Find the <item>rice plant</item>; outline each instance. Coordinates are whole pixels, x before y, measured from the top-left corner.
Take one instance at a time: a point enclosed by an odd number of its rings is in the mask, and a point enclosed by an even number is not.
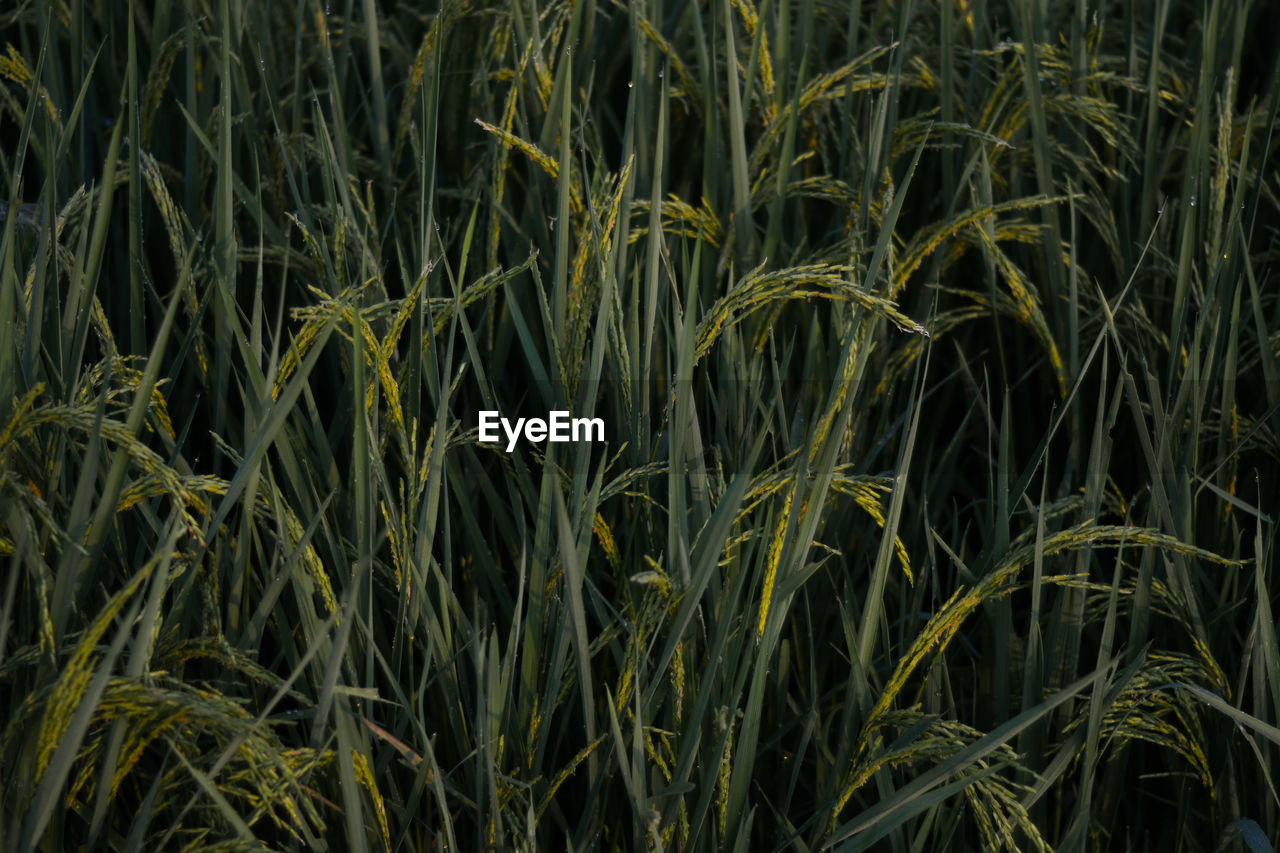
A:
[[[1275,496],[1280,476],[1280,302],[1276,295],[1280,70],[1270,44],[1277,13],[1258,0],[1099,4],[972,0],[814,2],[247,0],[25,0],[0,9],[0,850],[71,850],[1270,850],[1280,831],[1280,648],[1276,641]],[[545,441],[554,413],[602,424],[603,441]],[[493,442],[479,413],[545,423]]]

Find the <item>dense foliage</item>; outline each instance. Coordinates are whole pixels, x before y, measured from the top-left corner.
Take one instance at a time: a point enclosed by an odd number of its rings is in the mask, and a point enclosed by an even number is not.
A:
[[[1260,0],[1047,3],[1024,0],[597,2],[338,0],[25,0],[0,9],[0,746],[0,850],[988,850],[1266,850],[1280,832],[1275,516],[1280,472],[1276,11]],[[480,410],[527,417],[559,409],[605,420],[605,443],[492,445],[477,440]]]

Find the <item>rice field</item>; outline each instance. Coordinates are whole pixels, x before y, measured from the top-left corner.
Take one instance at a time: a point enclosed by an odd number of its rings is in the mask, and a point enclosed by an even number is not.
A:
[[[1263,1],[811,0],[430,0],[12,0],[0,15],[0,851],[1022,851],[1271,851],[1280,833],[1280,659],[1275,518],[1280,480],[1280,76],[1275,5]]]

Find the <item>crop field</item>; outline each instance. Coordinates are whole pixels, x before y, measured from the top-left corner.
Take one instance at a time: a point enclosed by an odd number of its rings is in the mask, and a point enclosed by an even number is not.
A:
[[[71,0],[1,0],[0,5],[0,851],[892,851],[1271,851],[1280,834],[1280,569],[1275,538],[1280,486],[1280,12],[1271,0]]]

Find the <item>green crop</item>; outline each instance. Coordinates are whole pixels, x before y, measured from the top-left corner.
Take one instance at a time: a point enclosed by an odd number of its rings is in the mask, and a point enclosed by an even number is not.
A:
[[[1280,471],[1279,74],[1273,8],[1259,0],[1046,3],[1023,0],[600,2],[325,0],[17,0],[0,14],[0,850],[662,850],[666,851],[1267,850],[1280,834],[1280,695],[1275,528]],[[603,425],[603,441],[482,442],[480,413]]]

